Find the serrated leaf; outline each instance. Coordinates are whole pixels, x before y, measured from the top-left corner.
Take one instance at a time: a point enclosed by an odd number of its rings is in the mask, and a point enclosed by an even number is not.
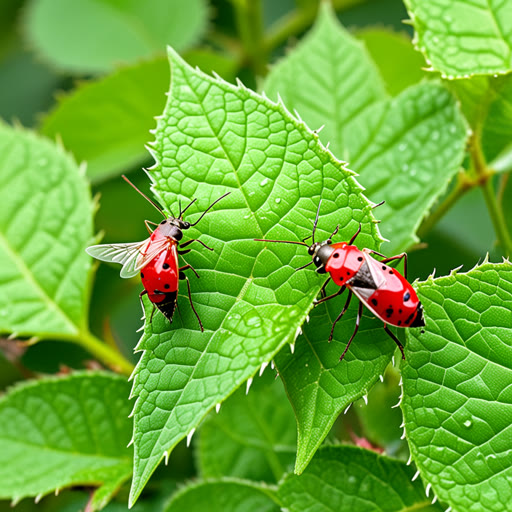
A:
[[[461,167],[464,158],[468,131],[466,122],[461,114],[455,98],[440,84],[428,82],[408,88],[393,100],[376,105],[359,117],[347,139],[347,146],[350,157],[351,167],[357,171],[369,197],[376,202],[386,200],[385,204],[379,208],[378,216],[382,221],[381,232],[391,242],[385,244],[383,249],[386,253],[395,254],[407,249],[418,240],[415,234],[421,221]]]
[[[102,181],[119,172],[142,163],[148,159],[147,152],[144,147],[150,136],[149,132],[155,125],[154,117],[161,112],[165,103],[165,93],[169,82],[169,72],[167,59],[161,57],[121,69],[97,81],[83,83],[69,95],[61,97],[57,106],[44,119],[39,131],[51,138],[61,137],[65,147],[72,152],[78,161],[87,161],[87,172],[90,179],[94,182]]]
[[[239,389],[224,403],[218,413],[212,412],[201,427],[198,448],[198,457],[201,476],[205,478],[231,476],[257,481],[277,482],[292,465],[295,459],[297,431],[293,412],[287,400],[281,382],[275,381],[275,372],[267,370],[262,377],[256,378],[247,396],[244,388]]]
[[[225,478],[223,479],[202,482],[191,484],[176,493],[163,511],[168,512],[181,512],[185,510],[189,512],[202,512],[206,510],[213,512],[278,512],[282,510],[272,497],[275,490],[262,484],[242,480]]]
[[[132,63],[142,58],[162,53],[168,44],[182,50],[197,42],[206,28],[208,12],[206,2],[202,0],[147,0],[142,3],[135,0],[120,2],[109,0],[75,0],[71,3],[65,0],[32,0],[24,20],[26,33],[32,44],[43,57],[58,68],[71,73],[86,74],[104,73],[110,71],[120,64]]]
[[[23,129],[16,129],[0,124],[0,150],[2,157],[0,164],[0,274],[0,332],[32,336],[70,339],[86,328],[89,287],[87,277],[91,270],[91,262],[84,250],[92,238],[92,220],[93,206],[88,185],[83,174],[69,155],[49,141]]]
[[[321,141],[329,142],[334,154],[350,162],[350,166],[360,175],[359,181],[367,188],[365,194],[376,203],[386,200],[386,204],[379,208],[377,215],[382,221],[381,233],[392,242],[382,248],[390,254],[405,250],[417,240],[415,232],[421,221],[438,196],[442,194],[462,163],[467,135],[466,124],[453,97],[437,83],[425,83],[407,89],[393,100],[386,100],[381,80],[372,62],[356,41],[333,20],[329,10],[324,9],[313,32],[271,72],[263,89],[273,96],[280,95],[287,107],[296,109],[304,121],[311,127],[325,126],[320,135]],[[339,58],[337,54],[341,47],[350,58]],[[325,77],[333,77],[334,83],[327,83]],[[346,69],[348,61],[351,69]]]
[[[402,368],[404,387],[403,411],[407,435],[413,457],[425,481],[429,483],[440,499],[458,510],[508,511],[512,497],[512,458],[510,447],[512,416],[511,402],[512,374],[510,367],[512,352],[512,265],[506,262],[502,264],[485,263],[464,274],[454,274],[434,280],[430,279],[417,285],[418,294],[425,307],[427,327],[425,335],[409,330],[405,364]]]
[[[280,95],[289,111],[296,110],[312,130],[324,126],[319,137],[326,143],[330,143],[330,148],[337,157],[345,159],[346,135],[351,132],[353,122],[371,105],[387,97],[383,80],[363,44],[349,34],[338,21],[329,4],[325,2],[319,12],[318,18],[312,29],[297,46],[287,56],[274,66],[265,81],[263,89],[269,97],[275,99]]]
[[[209,410],[222,401],[275,355],[283,345],[292,341],[324,280],[313,271],[295,272],[295,268],[311,260],[304,248],[290,245],[253,242],[252,238],[299,239],[310,233],[320,196],[323,200],[317,239],[325,239],[339,222],[341,236],[348,239],[362,222],[361,244],[374,247],[380,240],[371,215],[371,207],[351,173],[320,144],[316,135],[283,108],[241,86],[235,87],[193,70],[171,50],[171,92],[163,117],[159,121],[153,150],[157,163],[151,174],[155,191],[162,204],[175,208],[177,197],[182,197],[184,203],[195,197],[199,199],[189,210],[192,219],[226,191],[233,192],[201,221],[200,230],[190,230],[190,238],[200,236],[214,251],[194,251],[185,258],[200,274],[201,280],[192,279],[195,306],[203,321],[206,330],[202,334],[188,304],[181,308],[183,325],[177,315],[169,332],[169,323],[158,313],[147,325],[139,347],[144,353],[135,373],[133,394],[138,397],[135,407],[135,472],[131,497],[133,503],[159,462],[177,443],[194,429]],[[146,303],[146,318],[150,317],[150,306]]]
[[[338,415],[354,401],[367,393],[388,365],[396,347],[382,329],[382,321],[378,320],[370,313],[365,311],[358,333],[341,364],[339,359],[354,330],[357,311],[357,299],[338,324],[337,324],[332,343],[327,342],[332,324],[342,309],[346,298],[342,296],[340,300],[332,300],[314,309],[311,313],[310,322],[305,324],[302,329],[305,334],[298,336],[293,356],[286,347],[276,357],[276,364],[295,412],[298,429],[298,446],[295,473],[302,473],[329,432]],[[336,291],[332,286],[331,293]]]
[[[330,511],[375,512],[417,511],[428,512],[439,512],[444,509],[438,504],[432,505],[430,499],[425,497],[425,492],[419,479],[411,483],[414,470],[402,462],[360,448],[345,446],[333,446],[320,449],[305,472],[299,476],[291,474],[284,478],[279,487],[278,494],[284,507],[291,512],[302,512],[306,510]]]
[[[469,2],[465,0],[404,0],[416,31],[415,42],[430,62],[434,69],[451,78],[460,78],[478,74],[503,74],[512,70],[512,33],[510,29],[512,22],[512,4],[506,1],[492,0],[473,0]]]
[[[47,378],[17,386],[0,399],[0,498],[10,498],[17,501],[25,497],[43,496],[57,489],[77,485],[100,486],[91,502],[91,511],[103,508],[124,481],[130,477],[132,471],[131,452],[126,446],[131,436],[131,423],[128,419],[129,405],[126,399],[129,389],[126,379],[105,373],[88,373],[84,372],[61,378]]]
[[[421,53],[415,50],[411,40],[407,34],[402,32],[395,32],[389,29],[377,27],[369,27],[356,32],[356,37],[363,42],[370,56],[377,66],[380,74],[385,83],[387,92],[393,96],[401,92],[408,87],[417,83],[429,75],[422,69],[426,66],[424,58]]]

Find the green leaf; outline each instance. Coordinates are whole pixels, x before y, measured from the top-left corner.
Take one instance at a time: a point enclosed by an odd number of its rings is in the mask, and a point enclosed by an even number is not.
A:
[[[428,75],[422,68],[426,67],[422,54],[415,50],[410,38],[406,33],[398,32],[383,28],[371,27],[356,32],[357,38],[363,41],[371,57],[377,66],[384,81],[388,93],[394,96],[401,92],[406,88],[419,82]]]
[[[296,449],[296,426],[292,410],[287,400],[281,383],[276,381],[274,372],[266,371],[263,376],[255,381],[247,396],[245,389],[239,389],[225,402],[218,414],[212,412],[202,426],[200,432],[198,451],[200,471],[203,478],[211,478],[229,476],[244,478],[255,481],[277,482],[294,461]]]
[[[128,168],[139,165],[148,160],[147,152],[144,147],[150,136],[150,131],[155,125],[154,117],[162,111],[165,103],[165,94],[169,81],[169,72],[167,60],[163,56],[119,70],[97,81],[84,82],[70,94],[59,98],[59,102],[52,112],[45,117],[40,128],[41,132],[51,138],[60,137],[65,147],[72,152],[78,161],[87,161],[87,172],[90,179],[94,182],[102,181]]]
[[[372,104],[387,97],[384,84],[376,67],[363,44],[349,34],[338,21],[327,1],[320,10],[318,18],[313,28],[291,52],[272,69],[265,81],[263,89],[269,97],[275,99],[280,95],[289,111],[296,110],[309,126],[315,130],[323,126],[320,139],[329,144],[334,154],[345,159],[346,137],[353,130],[352,125],[362,113]]]
[[[291,512],[302,512],[306,510],[330,511],[375,512],[418,511],[427,512],[439,512],[444,509],[438,504],[431,505],[419,480],[411,482],[414,471],[404,463],[360,448],[345,446],[333,446],[320,449],[310,465],[301,476],[290,474],[280,484],[278,494],[285,508]]]
[[[73,338],[86,329],[89,286],[87,278],[91,270],[91,262],[84,250],[92,238],[92,220],[93,206],[88,185],[82,171],[62,148],[28,131],[0,124],[0,150],[2,157],[0,164],[0,272],[0,332],[45,338]]]
[[[281,510],[272,497],[274,493],[273,489],[262,484],[231,478],[222,479],[191,484],[176,493],[163,511],[168,512],[202,512],[206,510],[213,512],[277,512]]]
[[[512,70],[512,33],[510,29],[512,21],[512,14],[509,3],[492,0],[439,0],[435,1],[423,0],[404,0],[416,32],[414,42],[425,55],[435,70],[450,78],[460,78],[478,74],[503,74]]]
[[[56,490],[75,485],[99,486],[91,502],[91,510],[99,510],[105,506],[123,482],[129,478],[132,472],[131,453],[126,447],[131,437],[131,423],[128,419],[129,405],[126,399],[129,389],[126,379],[105,373],[88,373],[84,372],[61,378],[47,378],[17,386],[0,399],[0,498],[12,498],[15,503],[25,497],[41,497]]]
[[[510,447],[512,412],[510,391],[512,387],[512,371],[510,367],[512,339],[512,266],[508,261],[501,264],[484,263],[464,275],[453,272],[451,276],[428,280],[417,285],[418,294],[425,308],[427,326],[425,334],[410,330],[407,335],[406,361],[402,368],[404,381],[402,406],[407,434],[412,454],[424,480],[430,484],[438,497],[456,510],[472,510],[503,511],[508,509],[512,498],[512,458]]]
[[[425,83],[409,88],[392,100],[386,100],[382,82],[370,59],[358,43],[335,22],[328,9],[324,8],[314,29],[270,74],[264,88],[273,98],[279,94],[288,108],[294,108],[309,126],[316,127],[326,124],[319,137],[326,143],[330,142],[334,154],[350,162],[350,166],[360,175],[360,180],[366,189],[365,194],[375,202],[387,201],[377,212],[382,222],[382,234],[392,242],[385,246],[385,251],[391,254],[404,250],[417,241],[415,232],[423,218],[462,164],[467,134],[466,124],[453,97],[437,83]]]
[[[342,238],[348,238],[362,223],[361,244],[376,248],[380,239],[371,214],[371,207],[351,173],[320,144],[316,135],[290,115],[282,105],[273,103],[242,86],[235,87],[191,69],[178,55],[171,51],[171,92],[163,116],[159,121],[153,151],[157,164],[151,174],[155,191],[161,203],[175,209],[178,196],[184,201],[199,198],[187,213],[193,221],[213,201],[227,191],[232,192],[201,221],[200,230],[190,229],[189,238],[200,238],[215,250],[194,249],[186,258],[202,278],[198,280],[191,276],[195,307],[203,320],[205,332],[201,333],[186,297],[180,297],[182,322],[177,314],[170,331],[168,322],[158,313],[147,325],[139,347],[144,353],[135,373],[133,394],[138,397],[135,407],[135,472],[131,497],[133,503],[160,461],[177,443],[194,429],[205,415],[268,362],[287,343],[292,342],[322,284],[323,278],[311,271],[295,272],[296,268],[311,260],[304,248],[291,245],[254,242],[253,238],[299,240],[310,233],[320,197],[323,201],[317,239],[325,239],[339,222]],[[150,306],[146,302],[146,318],[150,317]]]
[[[366,195],[376,202],[386,200],[385,204],[378,209],[378,216],[382,221],[381,232],[391,241],[382,248],[391,255],[406,249],[419,240],[415,233],[424,217],[461,167],[464,157],[468,131],[466,122],[461,114],[455,98],[440,84],[428,82],[408,88],[393,100],[375,106],[359,117],[347,139],[347,145],[351,166],[360,176],[360,180],[366,188]]]
[[[329,432],[338,415],[355,400],[366,394],[388,365],[396,347],[382,329],[382,321],[378,320],[366,310],[356,337],[341,364],[339,359],[354,329],[357,311],[356,301],[336,326],[335,337],[331,343],[327,342],[332,324],[342,309],[347,297],[342,297],[338,300],[331,300],[312,311],[310,321],[303,326],[303,334],[298,337],[293,355],[286,347],[276,358],[276,364],[295,412],[298,428],[298,446],[295,473],[302,473]],[[332,287],[331,294],[336,290]]]
[[[27,10],[24,21],[26,33],[32,44],[43,57],[58,68],[71,73],[92,74],[108,72],[121,63],[132,63],[142,58],[162,53],[167,45],[172,45],[178,49],[183,50],[197,42],[206,29],[208,13],[206,2],[202,0],[147,0],[142,3],[136,0],[126,0],[122,2],[114,0],[76,0],[71,3],[66,0],[32,0]]]

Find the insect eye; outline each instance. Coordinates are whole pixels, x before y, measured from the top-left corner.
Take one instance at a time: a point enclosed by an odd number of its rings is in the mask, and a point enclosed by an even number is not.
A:
[[[159,224],[163,225],[167,223],[167,220],[164,220]]]
[[[191,226],[192,225],[188,222],[182,222],[182,229],[189,229]]]

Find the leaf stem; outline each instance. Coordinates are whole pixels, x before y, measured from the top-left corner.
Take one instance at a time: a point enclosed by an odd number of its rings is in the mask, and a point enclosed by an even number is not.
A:
[[[134,366],[119,352],[97,338],[89,332],[86,331],[81,333],[74,341],[85,349],[101,362],[116,372],[129,376],[133,372]]]
[[[467,176],[464,172],[460,172],[458,176],[456,185],[434,212],[423,220],[417,232],[418,238],[424,238],[451,208],[464,194],[476,185],[473,181],[469,180]]]
[[[264,31],[263,30],[263,24],[261,0],[236,0],[233,2],[235,9],[236,21],[240,38],[246,59],[253,69],[256,75],[264,76],[267,72],[267,53],[264,47],[263,40]]]
[[[470,142],[470,153],[473,169],[483,193],[496,234],[497,238],[507,257],[512,254],[512,240],[507,228],[502,208],[497,199],[492,179],[495,172],[489,168],[482,150],[481,143],[480,131],[476,129]]]

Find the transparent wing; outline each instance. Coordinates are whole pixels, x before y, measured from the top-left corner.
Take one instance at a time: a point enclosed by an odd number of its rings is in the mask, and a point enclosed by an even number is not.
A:
[[[87,247],[86,252],[93,257],[102,261],[121,264],[123,267],[121,271],[121,277],[126,278],[134,277],[146,265],[163,250],[166,248],[169,242],[164,238],[152,242],[149,238],[141,242],[112,244],[104,244]]]

